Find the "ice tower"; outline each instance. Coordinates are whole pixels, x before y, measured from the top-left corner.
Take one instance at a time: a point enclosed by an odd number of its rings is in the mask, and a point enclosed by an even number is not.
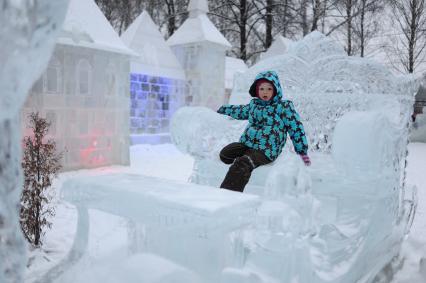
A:
[[[169,38],[167,42],[172,48],[185,71],[188,82],[188,92],[186,104],[193,106],[206,106],[215,109],[224,102],[225,52],[232,46],[217,29],[209,19],[206,14],[208,10],[207,0],[191,0],[189,4],[189,17],[175,33]]]
[[[132,144],[143,143],[161,143],[170,141],[170,137],[168,133],[170,118],[177,109],[182,106],[185,100],[186,89],[185,73],[177,59],[148,13],[144,10],[121,36],[125,44],[139,55],[132,58],[131,65],[131,74],[130,78],[131,82],[130,94],[131,98],[130,121],[130,131]]]

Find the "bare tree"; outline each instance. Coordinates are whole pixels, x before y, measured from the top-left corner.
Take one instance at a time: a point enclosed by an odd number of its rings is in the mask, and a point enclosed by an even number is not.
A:
[[[273,38],[272,34],[273,24],[273,14],[275,2],[274,0],[266,0],[266,3],[265,8],[266,6],[265,15],[265,46],[264,44],[265,49],[269,48],[272,43]]]
[[[291,11],[296,11],[292,5],[293,0],[277,1],[279,0],[256,0],[253,1],[258,12],[259,16],[263,17],[264,26],[259,25],[258,33],[264,30],[264,36],[263,47],[266,51],[272,44],[273,38],[276,34],[285,33],[290,29],[289,25],[292,25],[292,21],[295,21]]]
[[[309,1],[307,0],[301,0],[300,5],[299,12],[301,21],[300,21],[302,30],[304,37],[309,32],[308,13],[308,8]]]
[[[299,23],[302,30],[302,34],[305,35],[311,32],[319,29],[320,22],[323,25],[322,30],[324,30],[325,22],[326,17],[329,17],[328,12],[335,9],[336,3],[340,0],[299,0],[299,5],[298,9],[299,13]]]
[[[395,22],[397,27],[401,34],[401,36],[396,36],[393,40],[394,44],[390,45],[390,50],[395,53],[400,64],[406,72],[413,73],[417,66],[422,60],[424,56],[424,49],[426,45],[426,27],[425,0],[392,0],[393,19]],[[400,69],[397,65],[396,68]]]
[[[358,6],[359,16],[354,19],[353,29],[353,33],[359,45],[360,56],[364,58],[365,54],[366,48],[370,40],[375,37],[377,33],[381,30],[381,25],[378,19],[377,15],[384,10],[384,4],[383,0],[358,0]]]
[[[352,55],[352,31],[353,27],[352,26],[353,16],[352,11],[354,6],[354,2],[356,2],[356,0],[346,0],[346,8],[347,24],[346,22],[347,28],[347,44],[346,49],[347,53],[349,56]]]
[[[325,17],[327,8],[327,0],[311,0],[312,10],[313,13],[312,18],[312,22],[310,31],[313,31],[318,29],[318,24],[319,26],[320,19]]]
[[[231,51],[238,57],[245,61],[249,59],[260,52],[264,51],[265,40],[262,32],[256,28],[261,24],[262,19],[264,19],[264,13],[267,6],[259,7],[254,0],[236,0],[232,1],[224,0],[217,0],[211,2],[210,13],[212,19],[230,41],[238,44],[238,48]],[[251,50],[248,50],[249,40],[250,39]]]
[[[278,1],[278,6],[276,3],[274,15],[276,20],[273,24],[276,30],[276,34],[280,34],[286,37],[292,38],[299,33],[299,26],[298,19],[299,21],[298,9],[296,4],[296,0],[285,0],[281,1]]]
[[[353,44],[353,22],[355,17],[359,16],[359,11],[354,11],[357,9],[357,5],[359,0],[339,0],[336,4],[336,10],[338,13],[340,19],[343,19],[342,23],[337,25],[345,28],[341,30],[344,35],[345,39],[345,47],[344,45],[345,50],[349,56],[353,55],[355,52]]]
[[[167,37],[170,37],[179,27],[185,20],[188,16],[187,7],[188,9],[189,0],[163,0],[158,2],[161,3],[157,8],[161,11],[163,18],[162,20],[160,19],[157,24],[161,27],[166,24]]]
[[[110,23],[115,29],[121,35],[139,14],[140,14],[144,7],[143,4],[144,0],[95,0],[96,3],[102,11]]]
[[[329,25],[329,30],[327,34],[328,35],[335,31],[340,31],[343,35],[345,40],[345,44],[344,46],[345,50],[349,56],[361,53],[361,57],[365,55],[365,51],[366,45],[376,34],[380,30],[377,25],[378,21],[376,15],[383,10],[383,2],[380,0],[339,0],[335,4],[335,10],[337,14],[334,17],[334,22]]]
[[[159,27],[161,29],[165,26],[165,30],[168,37],[172,35],[187,17],[187,9],[189,0],[163,0],[159,1],[151,0],[95,0],[107,19],[119,34],[125,31],[128,27],[141,12],[145,10],[150,14],[154,21]]]

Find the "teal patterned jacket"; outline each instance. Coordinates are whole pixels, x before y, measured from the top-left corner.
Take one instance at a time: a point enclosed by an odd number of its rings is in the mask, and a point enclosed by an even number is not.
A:
[[[282,100],[283,93],[278,76],[274,71],[267,71],[257,75],[253,84],[250,89],[250,93],[254,98],[246,105],[224,105],[219,108],[217,112],[239,120],[248,120],[249,123],[241,137],[240,142],[251,148],[262,151],[271,161],[275,160],[280,154],[286,143],[288,133],[295,149],[298,154],[307,154],[308,145],[303,125],[300,120],[299,114],[296,111],[293,104],[290,100]],[[271,101],[264,101],[256,97],[255,92],[256,81],[262,78],[267,79],[275,86],[276,94]]]

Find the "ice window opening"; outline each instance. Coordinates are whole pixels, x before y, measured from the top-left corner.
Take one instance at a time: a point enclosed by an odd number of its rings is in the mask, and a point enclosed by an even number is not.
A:
[[[61,67],[61,63],[54,56],[50,62],[46,71],[45,77],[46,81],[46,87],[47,93],[52,93],[57,94],[62,93],[61,89],[62,85],[62,81],[61,74],[62,76]]]
[[[50,110],[46,112],[46,119],[50,124],[49,130],[48,134],[55,136],[57,132],[57,115],[54,110]]]
[[[195,68],[199,60],[198,61],[200,47],[198,46],[189,46],[191,47],[187,47],[187,51],[184,55],[185,57],[184,64],[184,68],[187,69],[191,69]]]
[[[107,69],[107,76],[106,91],[106,95],[111,96],[115,95],[117,92],[117,83],[115,71],[116,67],[114,64],[110,63]]]
[[[77,66],[77,93],[83,95],[87,95],[91,93],[90,91],[91,87],[92,79],[92,68],[90,64],[87,60],[83,59],[81,60],[80,60]]]

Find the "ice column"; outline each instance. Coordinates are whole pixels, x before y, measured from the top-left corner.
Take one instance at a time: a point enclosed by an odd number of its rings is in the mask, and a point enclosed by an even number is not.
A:
[[[0,100],[0,248],[0,282],[22,282],[22,275],[25,264],[25,245],[19,225],[19,203],[22,181],[22,176],[20,164],[21,154],[21,136],[19,118],[20,109],[32,84],[41,74],[47,64],[55,42],[55,37],[62,24],[65,14],[68,0],[44,0],[34,1],[28,0],[20,1],[0,0],[0,60],[1,64],[0,75],[0,87],[1,91]]]

